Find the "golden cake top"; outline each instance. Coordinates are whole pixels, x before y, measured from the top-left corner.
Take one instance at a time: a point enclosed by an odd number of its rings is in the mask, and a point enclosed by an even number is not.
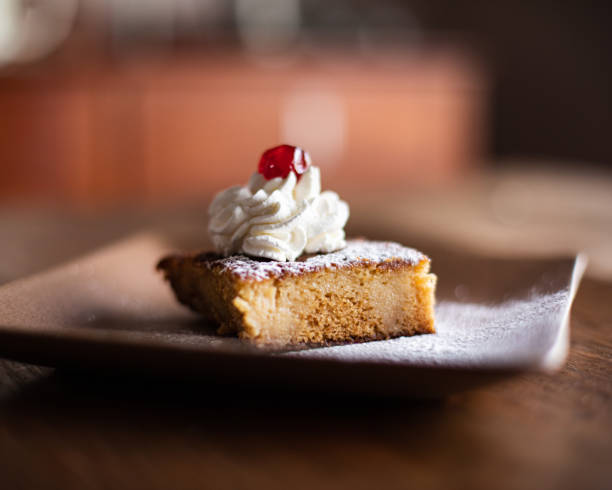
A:
[[[213,253],[203,253],[194,258],[195,263],[220,272],[227,272],[242,280],[259,281],[287,276],[295,276],[327,269],[341,269],[353,267],[357,265],[372,264],[384,268],[394,268],[407,265],[414,266],[425,260],[429,260],[424,254],[412,248],[406,247],[394,242],[372,241],[357,239],[347,241],[346,247],[338,251],[324,254],[306,254],[293,261],[283,262],[249,257],[242,255],[237,255],[226,257]]]

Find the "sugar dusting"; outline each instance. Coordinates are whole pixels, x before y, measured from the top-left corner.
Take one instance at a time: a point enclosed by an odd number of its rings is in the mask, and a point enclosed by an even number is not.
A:
[[[327,269],[338,269],[347,268],[359,264],[395,264],[408,263],[412,265],[416,265],[427,257],[413,248],[406,247],[394,242],[388,242],[354,239],[347,241],[347,246],[339,251],[323,254],[318,254],[304,257],[295,261],[283,262],[255,259],[240,255],[222,258],[202,260],[202,264],[207,267],[230,273],[240,278],[258,281],[290,275],[295,275]]]
[[[571,297],[570,290],[563,290],[548,294],[535,295],[523,300],[512,300],[496,305],[461,303],[442,301],[436,308],[436,334],[419,335],[411,337],[402,337],[390,340],[312,349],[282,354],[287,356],[321,360],[332,360],[350,362],[378,362],[422,367],[429,366],[456,368],[483,368],[487,367],[508,368],[542,365],[558,336],[563,334],[563,316]]]

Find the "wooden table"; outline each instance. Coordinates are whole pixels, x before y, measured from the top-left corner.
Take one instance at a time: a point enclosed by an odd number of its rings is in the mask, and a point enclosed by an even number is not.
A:
[[[0,489],[39,488],[76,489],[136,488],[149,489],[252,488],[418,488],[425,489],[474,488],[603,489],[612,486],[612,283],[594,278],[602,274],[592,273],[582,283],[572,311],[572,348],[566,368],[554,375],[523,375],[499,384],[440,400],[424,401],[396,398],[376,398],[282,391],[238,390],[205,382],[106,377],[64,372],[0,360]],[[60,211],[51,212],[3,210],[0,214],[4,263],[0,269],[0,282],[29,273],[120,236],[139,224],[150,225],[150,214],[137,212],[83,217]],[[168,221],[172,213],[161,213]]]

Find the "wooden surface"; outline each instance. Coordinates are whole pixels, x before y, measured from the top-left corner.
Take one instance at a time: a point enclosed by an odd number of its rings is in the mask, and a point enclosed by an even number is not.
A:
[[[245,488],[493,488],[608,489],[612,480],[612,283],[596,279],[592,273],[581,285],[571,314],[572,344],[567,366],[555,375],[527,375],[442,400],[419,401],[397,398],[372,398],[286,391],[256,391],[247,387],[215,386],[212,380],[190,381],[102,377],[49,369],[0,360],[0,488],[114,489]],[[5,210],[0,213],[2,266],[0,278],[3,282],[51,265],[152,221],[146,214],[112,213],[79,219],[66,213]]]
[[[487,388],[439,401],[345,397],[311,394],[245,391],[213,386],[208,382],[181,384],[138,379],[93,379],[5,361],[0,363],[0,470],[4,488],[38,488],[79,489],[118,488],[166,489],[171,488],[342,488],[609,488],[611,475],[612,434],[611,398],[611,285],[586,279],[578,295],[572,317],[573,336],[571,354],[566,368],[555,376],[529,375]]]

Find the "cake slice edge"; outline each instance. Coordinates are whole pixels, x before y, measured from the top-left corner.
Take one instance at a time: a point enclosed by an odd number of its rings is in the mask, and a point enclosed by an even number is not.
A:
[[[404,257],[386,257],[380,260],[365,258],[340,266],[306,269],[299,273],[283,274],[265,278],[233,273],[213,254],[168,256],[160,261],[157,268],[162,270],[180,302],[218,324],[218,334],[234,334],[246,341],[259,347],[282,348],[332,345],[390,338],[435,332],[434,313],[436,276],[429,272],[430,260],[420,253],[417,260],[408,260]],[[281,269],[294,270],[296,264],[278,263]]]

